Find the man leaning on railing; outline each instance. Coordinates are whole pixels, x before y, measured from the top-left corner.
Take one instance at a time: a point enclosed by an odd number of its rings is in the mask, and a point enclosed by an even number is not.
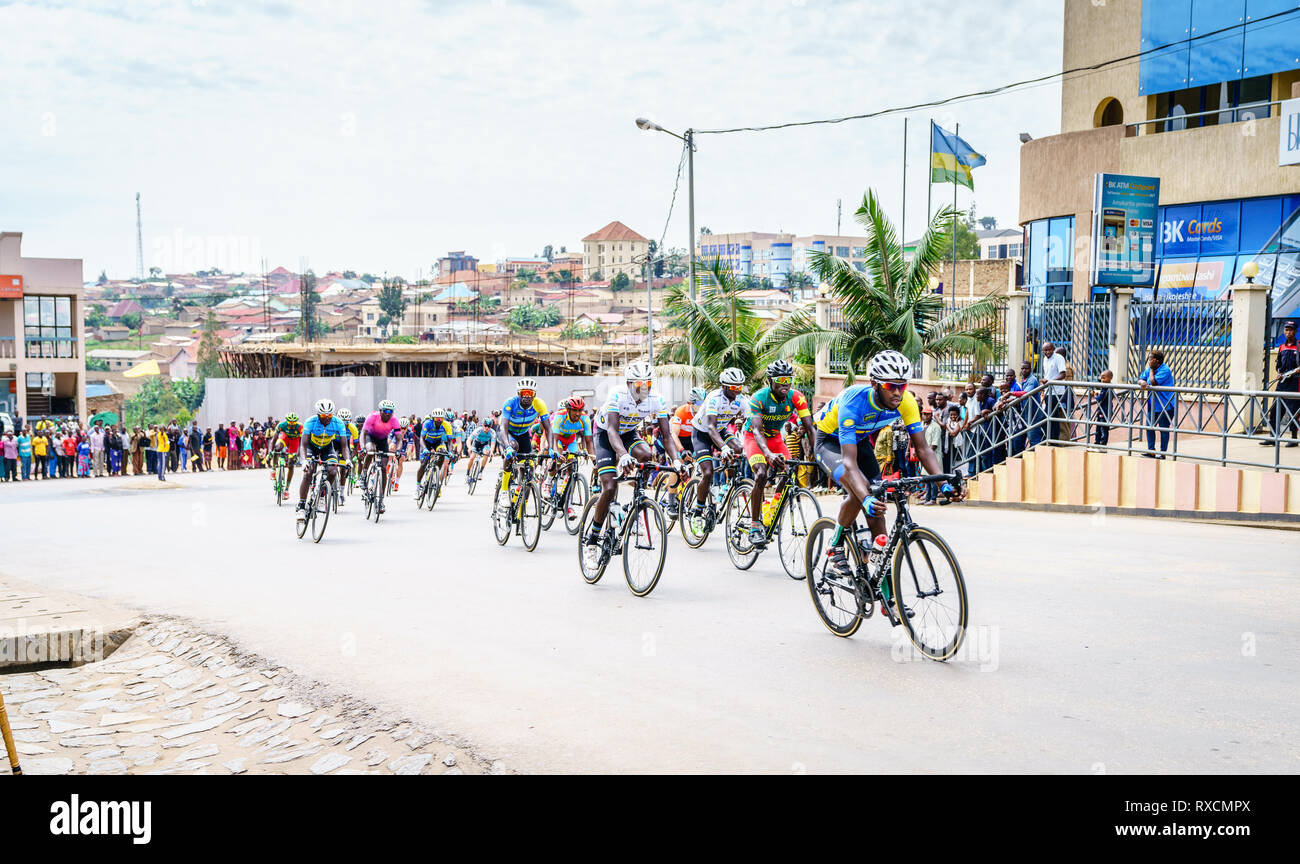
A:
[[[1295,321],[1287,321],[1283,326],[1284,339],[1277,347],[1276,369],[1279,376],[1275,390],[1280,393],[1300,394],[1300,344],[1296,339],[1297,327]],[[1272,422],[1272,439],[1259,442],[1261,446],[1273,446],[1289,427],[1292,439],[1285,446],[1289,448],[1297,446],[1297,428],[1300,424],[1296,415],[1300,408],[1300,398],[1273,398]]]
[[[1168,429],[1173,426],[1177,394],[1171,391],[1153,391],[1149,393],[1147,441],[1149,453],[1143,455],[1151,458],[1164,459],[1168,447],[1170,435]],[[1143,370],[1139,385],[1144,391],[1151,386],[1172,388],[1176,385],[1172,371],[1164,361],[1164,352],[1154,349],[1148,357],[1148,368]],[[1155,454],[1155,427],[1160,427],[1161,454]]]

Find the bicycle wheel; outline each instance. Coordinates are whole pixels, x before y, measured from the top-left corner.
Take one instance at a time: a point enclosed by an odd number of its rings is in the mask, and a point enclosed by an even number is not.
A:
[[[692,478],[686,485],[680,498],[678,522],[682,536],[687,545],[693,548],[700,548],[707,539],[709,533],[703,529],[706,523],[707,503],[704,513],[697,517],[690,516],[690,511],[695,505],[698,486],[699,482],[698,478]]]
[[[753,523],[750,511],[753,484],[752,480],[740,480],[734,484],[727,500],[727,505],[724,517],[724,536],[728,554],[734,566],[740,570],[747,570],[756,562],[760,550],[751,543],[749,536],[750,528]]]
[[[312,512],[309,508],[304,514],[304,519],[299,522],[295,516],[295,530],[296,536],[301,540],[307,532],[312,515]]]
[[[511,510],[509,502],[509,491],[502,488],[502,475],[499,474],[496,485],[496,490],[493,501],[492,512],[492,517],[494,534],[499,545],[505,545],[509,538],[512,530]]]
[[[284,497],[283,494],[287,484],[286,473],[282,463],[277,469],[274,487],[277,506],[282,506]]]
[[[861,604],[857,579],[846,580],[829,569],[829,552],[832,537],[838,526],[835,519],[826,517],[817,519],[810,528],[805,544],[805,565],[809,592],[817,612],[824,625],[835,635],[847,638],[853,635],[861,625],[862,618],[859,614]],[[845,554],[855,573],[860,566],[860,559],[856,544],[850,537],[845,543]]]
[[[586,477],[575,470],[565,493],[564,514],[566,531],[571,535],[577,535],[580,529],[583,510],[587,501],[591,498]]]
[[[667,529],[670,533],[678,522],[678,492],[681,491],[682,483],[672,485],[677,475],[670,471],[660,472],[652,487],[654,500],[660,505],[661,510],[665,516]]]
[[[553,524],[560,505],[556,501],[556,491],[562,482],[563,473],[559,476],[547,475],[539,482],[540,489],[539,498],[541,513],[541,530],[549,530]]]
[[[318,486],[317,492],[311,504],[315,514],[312,520],[312,538],[315,543],[319,543],[324,534],[330,516],[332,493],[332,484],[326,480]]]
[[[526,550],[530,552],[534,551],[538,544],[542,528],[541,504],[539,486],[535,480],[524,484],[520,492],[521,500],[519,514],[521,539]]]
[[[372,497],[374,500],[373,517],[375,522],[378,523],[381,515],[380,510],[387,484],[384,479],[384,473],[377,469],[374,474],[372,493]]]
[[[816,496],[804,488],[790,488],[782,512],[777,515],[778,522],[776,528],[778,551],[784,568],[790,578],[800,580],[805,578],[804,563],[803,559],[806,539],[810,528],[822,515]]]
[[[602,538],[600,545],[588,546],[584,541],[594,521],[594,511],[598,500],[597,496],[591,496],[585,504],[579,521],[578,552],[580,564],[580,571],[587,584],[596,584],[602,577],[610,558],[609,542],[607,538]]]
[[[655,588],[661,576],[666,558],[667,530],[665,517],[659,506],[652,499],[644,498],[636,504],[628,515],[624,528],[622,557],[625,580],[630,591],[638,597],[645,597]]]
[[[362,495],[366,505],[366,513],[365,517],[368,522],[375,507],[375,502],[373,492],[373,485],[372,474],[368,473],[362,480]]]
[[[901,603],[900,618],[911,641],[925,656],[937,661],[944,661],[954,656],[960,647],[967,629],[968,613],[966,590],[960,567],[950,547],[938,534],[928,528],[916,527],[906,535],[895,550],[890,582],[895,608]]]

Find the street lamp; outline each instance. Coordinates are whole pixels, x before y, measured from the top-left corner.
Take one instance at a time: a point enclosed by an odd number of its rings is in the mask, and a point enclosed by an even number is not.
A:
[[[642,117],[635,120],[637,127],[643,130],[664,132],[684,142],[688,152],[688,196],[689,230],[690,236],[687,249],[688,253],[688,275],[690,297],[693,309],[696,301],[695,255],[694,257],[696,235],[695,229],[694,182],[693,162],[694,146],[694,131],[688,128],[683,135],[678,135],[646,118]],[[691,342],[689,348],[689,363],[695,366],[696,354],[695,344]]]

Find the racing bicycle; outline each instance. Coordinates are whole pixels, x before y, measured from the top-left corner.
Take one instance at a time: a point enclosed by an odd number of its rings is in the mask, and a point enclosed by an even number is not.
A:
[[[526,550],[531,552],[536,549],[541,534],[541,521],[540,488],[535,479],[535,462],[542,457],[539,453],[515,454],[514,461],[515,468],[508,489],[503,485],[504,472],[499,473],[492,509],[494,535],[499,545],[505,545],[513,532],[519,534]]]
[[[304,517],[296,521],[296,532],[299,539],[304,538],[310,525],[313,542],[318,543],[324,535],[332,507],[335,503],[336,485],[330,477],[330,468],[337,466],[337,461],[333,459],[322,460],[318,457],[311,457],[304,469],[315,474]]]
[[[822,515],[816,496],[796,483],[797,470],[801,467],[817,467],[815,462],[786,459],[783,472],[769,472],[768,488],[780,487],[774,496],[762,504],[762,525],[768,545],[775,539],[782,565],[790,579],[804,580],[804,547],[810,528]],[[736,569],[746,570],[753,566],[763,549],[751,543],[750,532],[753,523],[751,505],[754,483],[753,479],[742,479],[735,482],[724,516],[725,534],[728,555]]]
[[[961,569],[951,548],[935,531],[915,524],[909,510],[909,494],[932,482],[961,482],[961,473],[943,474],[883,481],[870,487],[871,496],[895,505],[895,516],[884,547],[877,553],[872,535],[861,516],[856,520],[843,548],[852,574],[848,578],[837,574],[831,565],[831,541],[838,524],[835,518],[821,517],[811,527],[804,547],[808,590],[818,615],[831,633],[846,638],[853,635],[879,604],[893,626],[902,625],[912,643],[925,657],[942,662],[955,655],[964,638],[968,620],[967,594]]]
[[[608,564],[615,555],[621,554],[626,585],[635,596],[644,597],[653,591],[661,576],[666,557],[668,530],[667,519],[661,507],[647,491],[650,482],[649,476],[658,467],[656,463],[638,463],[631,478],[620,478],[620,482],[631,482],[634,490],[631,500],[624,504],[612,502],[598,544],[588,545],[585,541],[594,522],[598,496],[590,496],[583,509],[578,534],[578,552],[582,576],[588,584],[596,584],[601,579]]]
[[[549,530],[558,513],[563,513],[566,531],[572,535],[577,534],[584,505],[590,496],[590,489],[587,478],[579,469],[579,454],[566,454],[563,461],[554,472],[548,472],[541,483],[542,530]]]

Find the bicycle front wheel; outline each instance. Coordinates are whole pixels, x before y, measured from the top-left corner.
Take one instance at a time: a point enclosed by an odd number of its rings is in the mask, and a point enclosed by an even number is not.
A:
[[[331,483],[325,482],[319,486],[314,500],[311,504],[315,511],[315,516],[312,520],[312,538],[315,543],[319,543],[323,537],[329,520],[333,493]]]
[[[577,535],[580,529],[583,510],[587,501],[591,497],[586,477],[575,469],[565,492],[564,513],[565,527],[570,535]]]
[[[556,491],[560,488],[563,475],[555,476],[547,474],[540,482],[540,493],[539,497],[541,512],[541,530],[549,530],[554,523],[559,505],[556,501]]]
[[[586,501],[579,521],[578,550],[581,574],[588,584],[596,584],[602,577],[609,560],[609,540],[603,537],[599,544],[590,546],[585,543],[585,539],[589,534],[595,520],[595,508],[598,500],[595,495]]]
[[[705,529],[707,508],[698,516],[691,516],[691,510],[695,507],[699,479],[693,478],[686,485],[680,498],[678,522],[683,539],[690,548],[700,548],[707,539],[709,533]]]
[[[287,483],[283,466],[282,464],[277,470],[276,474],[275,489],[275,493],[277,506],[282,506],[284,497],[283,493],[286,487]]]
[[[522,498],[519,511],[521,538],[526,550],[530,552],[534,551],[538,544],[542,528],[542,508],[539,490],[539,485],[535,482],[529,482],[524,484],[520,492]]]
[[[749,480],[741,480],[734,485],[727,500],[727,507],[724,517],[725,544],[733,566],[740,570],[746,570],[753,566],[759,555],[759,551],[750,541],[749,533],[752,523],[750,511],[753,482]]]
[[[890,583],[895,610],[912,642],[926,657],[938,661],[945,661],[955,655],[963,641],[968,623],[967,595],[960,567],[950,547],[938,534],[928,528],[917,527],[906,534],[895,550]]]
[[[834,518],[824,517],[816,520],[810,528],[805,544],[805,565],[809,592],[815,608],[824,625],[835,635],[846,638],[855,634],[863,620],[859,613],[862,604],[858,579],[836,574],[830,565],[831,541],[838,525]],[[845,554],[851,569],[856,573],[861,569],[860,558],[855,540],[850,536],[844,542]]]
[[[778,514],[777,535],[778,551],[784,568],[788,576],[795,580],[805,579],[804,562],[805,543],[811,526],[822,516],[817,497],[805,488],[790,488],[782,514]]]
[[[678,495],[685,481],[678,482],[674,485],[677,475],[669,471],[661,471],[652,484],[653,497],[665,515],[667,529],[670,533],[676,525],[678,520]]]
[[[628,515],[624,528],[623,549],[623,566],[626,582],[630,591],[638,597],[645,597],[654,590],[661,576],[666,558],[667,532],[666,519],[661,509],[653,500],[646,498],[637,503]]]
[[[502,475],[498,475],[492,509],[492,517],[494,534],[498,544],[504,546],[508,540],[513,526],[510,515],[511,504],[509,489],[503,488]]]

